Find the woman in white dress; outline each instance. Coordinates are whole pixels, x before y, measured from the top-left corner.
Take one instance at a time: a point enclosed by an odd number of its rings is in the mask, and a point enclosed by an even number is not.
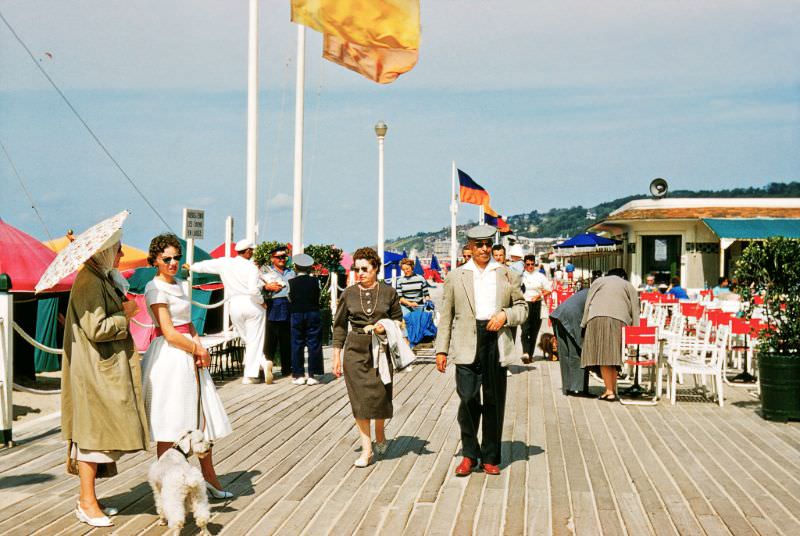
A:
[[[181,263],[181,245],[175,234],[163,234],[154,238],[150,244],[148,262],[157,268],[157,276],[145,286],[145,295],[148,311],[156,327],[157,338],[153,340],[144,356],[143,365],[143,384],[146,410],[149,420],[151,438],[157,442],[157,454],[160,458],[186,431],[200,429],[210,442],[232,433],[231,425],[207,368],[210,364],[210,357],[191,322],[191,304],[186,291],[187,282],[175,279]],[[211,451],[209,455],[200,459],[200,466],[210,494],[216,498],[231,498],[232,494],[223,490],[213,466]],[[200,384],[202,410],[198,417],[198,379]]]

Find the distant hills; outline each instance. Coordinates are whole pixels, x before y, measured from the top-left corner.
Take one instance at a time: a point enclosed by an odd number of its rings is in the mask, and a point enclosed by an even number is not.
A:
[[[630,201],[649,198],[647,195],[632,195],[596,205],[592,207],[577,206],[566,208],[553,208],[546,212],[533,211],[526,213],[504,217],[516,235],[531,238],[544,238],[567,237],[580,233],[589,225],[605,218],[612,212]],[[676,190],[670,192],[669,197],[707,198],[770,197],[800,197],[800,182],[795,181],[786,183],[771,183],[763,187],[740,188],[717,190]],[[414,248],[419,250],[430,249],[433,242],[442,239],[449,239],[451,229],[447,227],[433,232],[420,232],[414,235],[396,238],[387,242],[386,249],[399,251],[404,250],[409,251]],[[457,230],[459,240],[463,242],[465,233],[469,225],[461,225]]]

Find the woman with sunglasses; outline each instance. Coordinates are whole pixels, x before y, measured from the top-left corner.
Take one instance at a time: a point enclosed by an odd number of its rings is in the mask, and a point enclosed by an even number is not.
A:
[[[375,453],[384,454],[388,447],[384,431],[385,420],[393,416],[392,397],[392,383],[384,384],[373,361],[372,335],[365,331],[365,327],[374,325],[377,334],[385,331],[377,322],[388,318],[399,322],[403,319],[397,292],[390,286],[377,280],[381,263],[377,253],[372,248],[360,248],[353,255],[354,262],[353,266],[358,284],[349,287],[343,292],[338,305],[333,327],[333,374],[339,378],[343,372],[352,410],[361,439],[362,455],[353,463],[357,467],[366,467],[373,462],[373,447],[371,435],[371,419],[375,424]],[[348,333],[348,322],[351,328]]]
[[[157,442],[157,456],[161,456],[187,431],[200,429],[210,442],[230,434],[232,430],[226,413],[207,368],[210,364],[210,356],[203,346],[191,320],[191,303],[187,293],[187,282],[176,278],[181,262],[181,245],[176,235],[167,233],[157,236],[150,242],[148,262],[157,269],[157,275],[144,287],[148,311],[156,327],[157,338],[153,340],[144,356],[143,367],[143,380],[145,405],[149,420],[151,438]],[[232,494],[223,490],[214,469],[210,449],[208,455],[199,461],[208,492],[215,498],[231,498]]]

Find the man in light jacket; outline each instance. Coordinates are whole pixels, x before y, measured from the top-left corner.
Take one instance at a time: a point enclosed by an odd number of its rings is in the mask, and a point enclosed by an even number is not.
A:
[[[496,229],[488,224],[471,228],[467,234],[473,259],[449,273],[445,281],[444,297],[436,343],[437,370],[444,372],[449,358],[456,364],[456,387],[460,400],[458,419],[461,435],[463,457],[454,474],[465,477],[477,466],[479,458],[486,474],[497,475],[499,470],[507,380],[505,367],[515,354],[514,343],[509,327],[523,324],[527,315],[527,307],[518,283],[509,270],[492,259],[491,249]],[[482,440],[479,445],[477,432],[480,425],[482,429]]]
[[[265,319],[266,311],[261,293],[264,284],[260,271],[252,260],[255,245],[248,238],[236,242],[237,257],[225,257],[198,262],[186,267],[195,273],[207,273],[218,274],[222,280],[226,299],[230,298],[230,315],[231,321],[240,337],[245,341],[244,372],[242,383],[248,384],[257,383],[260,369],[264,369],[265,383],[272,383],[272,362],[266,360],[263,353],[265,333]]]

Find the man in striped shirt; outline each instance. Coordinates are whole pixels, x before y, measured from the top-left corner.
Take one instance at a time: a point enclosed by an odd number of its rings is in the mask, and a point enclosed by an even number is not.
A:
[[[430,300],[427,283],[423,277],[413,272],[414,266],[414,262],[405,257],[400,263],[403,275],[397,279],[396,286],[402,311],[404,316],[409,313],[415,308]]]

